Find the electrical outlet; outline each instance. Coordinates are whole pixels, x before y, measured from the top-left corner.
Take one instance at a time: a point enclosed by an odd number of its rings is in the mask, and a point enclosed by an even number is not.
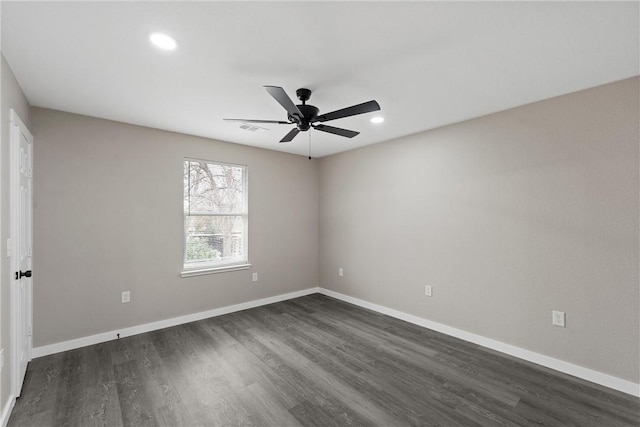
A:
[[[338,275],[339,277],[343,277],[344,275],[343,268],[339,268],[338,271]]]
[[[432,286],[430,285],[425,285],[425,295],[429,297],[433,296],[432,295]]]
[[[121,303],[129,303],[131,299],[130,292],[131,291],[123,291],[121,294]]]
[[[255,271],[252,275],[252,280],[253,282],[257,282],[258,280],[258,273],[256,272]]]
[[[552,311],[552,324],[556,326],[562,327],[566,327],[566,317],[565,312],[557,311]]]

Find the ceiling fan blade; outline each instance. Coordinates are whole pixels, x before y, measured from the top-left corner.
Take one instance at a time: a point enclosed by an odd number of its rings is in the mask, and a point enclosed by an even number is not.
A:
[[[380,110],[379,104],[374,100],[360,104],[356,105],[317,116],[313,121],[316,122],[323,122],[337,119],[371,112]]]
[[[289,142],[300,132],[298,128],[293,128],[286,136],[279,141],[280,143]]]
[[[272,86],[263,86],[271,96],[287,111],[290,116],[295,117],[302,118],[303,114],[286,93],[282,87]]]
[[[283,121],[265,120],[245,119],[224,119],[222,120],[228,121],[232,121],[250,123],[263,123],[282,124],[292,124],[292,122]]]
[[[313,127],[318,130],[349,138],[352,138],[359,134],[359,132],[349,130],[320,124],[318,125],[314,125]]]

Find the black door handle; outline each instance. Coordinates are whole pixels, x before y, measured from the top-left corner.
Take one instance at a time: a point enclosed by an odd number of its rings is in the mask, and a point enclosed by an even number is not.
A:
[[[28,278],[32,277],[32,271],[30,270],[28,270],[24,272],[22,271],[16,272],[16,280],[18,280],[22,278],[22,277],[26,277]]]

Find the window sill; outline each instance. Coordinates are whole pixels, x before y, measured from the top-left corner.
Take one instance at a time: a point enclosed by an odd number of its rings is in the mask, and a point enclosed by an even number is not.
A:
[[[250,269],[253,265],[246,263],[248,264],[231,265],[227,266],[213,267],[181,271],[181,277],[185,278],[190,277],[203,275],[219,273],[235,271]]]

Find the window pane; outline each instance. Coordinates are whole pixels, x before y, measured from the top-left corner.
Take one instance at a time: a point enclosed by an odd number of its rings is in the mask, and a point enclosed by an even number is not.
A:
[[[219,163],[193,159],[184,159],[184,228],[185,234],[184,269],[201,269],[244,264],[248,264],[247,237],[248,222],[247,209],[247,166]]]
[[[203,263],[221,263],[232,260],[246,260],[244,216],[240,215],[216,216],[201,216],[193,215],[185,217],[186,246],[185,251],[185,265],[191,265]]]
[[[188,160],[185,164],[184,192],[185,196],[184,204],[185,214],[190,215],[205,213],[245,213],[246,206],[245,201],[245,185],[244,167],[229,165],[209,163],[204,161]]]

